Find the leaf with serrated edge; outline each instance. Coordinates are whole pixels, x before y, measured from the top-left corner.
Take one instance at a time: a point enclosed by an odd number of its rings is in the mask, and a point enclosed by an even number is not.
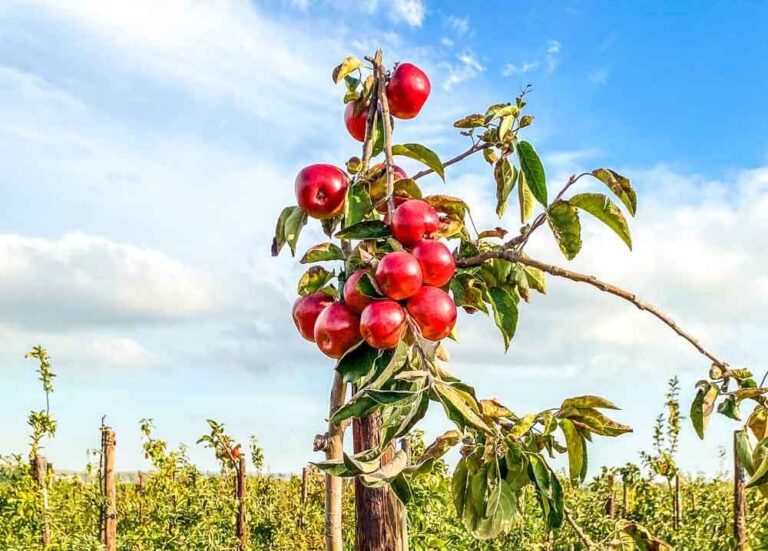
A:
[[[602,182],[615,194],[628,210],[631,216],[635,216],[637,205],[637,199],[635,190],[633,189],[629,180],[611,169],[602,168],[593,170],[590,174],[594,177]]]
[[[575,208],[566,201],[558,200],[547,208],[547,220],[561,251],[568,260],[572,260],[577,255],[581,248],[582,243],[581,238],[581,227],[578,214]]]
[[[444,407],[447,416],[461,428],[468,426],[475,428],[487,433],[491,431],[480,416],[477,404],[471,395],[441,382],[435,382],[434,389],[437,395]]]
[[[304,264],[325,261],[341,260],[345,258],[343,252],[337,245],[328,242],[316,245],[308,249],[300,261],[300,263]]]
[[[604,223],[616,233],[628,247],[631,251],[632,247],[632,242],[629,227],[627,222],[618,206],[614,203],[605,195],[597,193],[582,193],[571,197],[568,201],[570,204],[587,212]]]
[[[620,409],[607,399],[598,396],[588,395],[584,395],[565,399],[561,405],[561,411],[570,408],[582,408],[586,407],[616,410]]]

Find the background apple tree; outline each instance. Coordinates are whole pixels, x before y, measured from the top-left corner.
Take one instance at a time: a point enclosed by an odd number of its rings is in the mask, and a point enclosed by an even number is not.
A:
[[[689,415],[701,436],[718,397],[724,398],[719,411],[738,418],[738,403],[748,399],[758,402],[749,426],[761,428],[758,458],[745,435],[755,485],[768,482],[765,391],[746,370],[732,370],[663,312],[629,292],[595,278],[543,262],[525,254],[530,235],[546,226],[566,260],[574,259],[582,247],[580,216],[594,216],[631,249],[632,241],[627,218],[636,215],[638,197],[628,178],[606,167],[571,176],[552,197],[543,164],[525,132],[535,119],[526,110],[526,89],[512,102],[492,105],[453,123],[470,145],[463,153],[443,162],[435,152],[421,144],[394,142],[393,126],[416,116],[430,95],[429,77],[411,63],[400,63],[387,70],[380,51],[364,61],[350,56],[332,71],[333,81],[345,85],[345,126],[362,145],[362,153],[347,160],[344,168],[323,163],[304,167],[296,179],[297,206],[286,207],[279,215],[272,251],[276,256],[286,244],[295,255],[301,230],[313,218],[320,223],[328,241],[310,246],[299,261],[310,266],[300,279],[293,314],[299,332],[335,361],[327,432],[316,437],[315,448],[326,452],[326,460],[314,463],[327,474],[326,548],[341,549],[339,477],[355,477],[358,501],[371,501],[392,494],[404,505],[411,499],[411,483],[456,445],[462,455],[452,477],[456,514],[471,535],[489,539],[513,528],[520,515],[521,494],[528,485],[534,489],[543,518],[553,530],[569,522],[577,533],[582,533],[563,503],[563,484],[549,461],[558,454],[566,454],[569,478],[578,484],[587,474],[587,448],[595,436],[615,437],[632,430],[606,414],[617,407],[602,396],[576,396],[542,412],[520,412],[493,399],[480,399],[471,385],[453,376],[446,366],[448,358],[440,340],[453,337],[457,308],[486,314],[498,328],[501,346],[508,348],[527,304],[546,291],[547,274],[584,283],[628,301],[667,324],[713,363],[709,379],[699,382],[699,393]],[[495,185],[498,217],[516,209],[520,224],[519,230],[474,227],[470,205],[453,195],[423,195],[417,180],[430,176],[446,180],[446,168],[480,152],[489,166],[489,185]],[[358,503],[358,549],[402,549],[406,527],[390,514]],[[440,406],[453,427],[412,458],[407,449],[395,449],[395,440],[408,435],[432,405]],[[378,548],[360,525],[380,524],[392,533]],[[400,156],[423,163],[424,169],[410,176],[394,162]],[[343,433],[350,423],[356,424],[354,453],[343,452]],[[605,185],[604,193],[578,192],[582,179],[594,179]],[[733,380],[739,388],[728,391]]]

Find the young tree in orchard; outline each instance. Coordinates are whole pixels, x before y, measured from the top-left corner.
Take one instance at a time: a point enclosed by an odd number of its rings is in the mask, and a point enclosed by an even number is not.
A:
[[[526,303],[546,291],[545,274],[587,284],[626,300],[664,322],[712,362],[711,381],[703,381],[690,416],[701,434],[719,394],[735,404],[750,397],[765,411],[764,388],[757,388],[747,370],[732,370],[661,311],[624,290],[587,275],[542,262],[525,254],[530,235],[547,225],[564,257],[572,260],[582,248],[580,215],[586,213],[607,225],[630,248],[632,243],[625,212],[634,217],[638,205],[630,180],[611,169],[600,168],[570,177],[553,199],[549,196],[544,166],[524,131],[535,119],[525,112],[527,89],[513,102],[491,105],[484,113],[470,114],[453,124],[472,143],[465,152],[447,161],[420,143],[393,143],[393,127],[417,116],[431,93],[428,75],[411,63],[399,63],[387,70],[381,51],[364,60],[349,56],[333,71],[333,81],[346,85],[344,123],[351,136],[363,143],[361,157],[351,157],[343,168],[329,164],[312,164],[299,171],[295,183],[297,206],[286,207],[279,216],[272,251],[276,256],[286,244],[295,255],[300,232],[310,218],[318,221],[329,240],[309,247],[299,262],[312,265],[300,279],[293,317],[300,334],[336,361],[329,405],[328,431],[316,438],[315,448],[326,452],[326,459],[315,464],[327,474],[326,515],[326,545],[329,550],[341,549],[341,476],[356,480],[357,550],[406,549],[401,507],[411,499],[410,483],[453,447],[460,446],[461,458],[453,474],[453,497],[457,514],[468,531],[479,538],[491,538],[513,528],[520,514],[521,494],[529,484],[535,490],[543,517],[553,530],[568,522],[581,536],[582,532],[564,505],[562,483],[548,461],[557,454],[567,454],[570,479],[583,482],[587,471],[587,444],[595,435],[614,437],[632,430],[603,413],[618,408],[599,396],[576,396],[540,413],[519,413],[492,399],[479,399],[472,386],[452,375],[445,366],[447,355],[439,341],[453,337],[458,308],[491,316],[507,349]],[[474,228],[468,203],[451,195],[423,195],[417,180],[433,175],[445,181],[445,169],[480,151],[489,165],[496,191],[496,212],[501,219],[514,201],[521,226],[516,235],[501,227]],[[440,405],[454,426],[412,460],[404,450],[395,450],[395,439],[408,435],[433,403]],[[604,193],[575,192],[583,178],[596,178],[620,204]],[[425,170],[409,175],[394,163],[397,156],[424,163]],[[353,423],[354,454],[343,452],[343,433]],[[729,394],[729,381],[736,381],[741,389]]]

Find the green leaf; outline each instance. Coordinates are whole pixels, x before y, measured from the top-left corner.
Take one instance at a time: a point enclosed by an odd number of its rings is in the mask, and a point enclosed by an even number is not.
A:
[[[449,451],[453,447],[458,444],[461,439],[461,434],[455,430],[450,430],[436,438],[434,442],[427,447],[414,465],[407,468],[407,472],[417,474],[428,472],[435,461],[439,459]]]
[[[530,188],[527,183],[524,173],[520,173],[518,176],[518,196],[520,211],[520,218],[521,224],[526,224],[533,214],[535,206],[535,198]]]
[[[518,115],[520,110],[518,106],[507,103],[496,104],[489,107],[485,115],[484,123],[487,124],[495,119],[510,116],[514,117]]]
[[[572,481],[577,484],[584,481],[582,474],[585,474],[584,464],[586,459],[586,450],[583,438],[569,419],[561,419],[559,425],[565,438],[567,448],[569,468],[569,474]]]
[[[547,219],[551,229],[561,250],[565,257],[569,260],[573,259],[578,253],[581,247],[581,228],[580,223],[576,209],[569,202],[562,200],[558,200],[549,206],[547,210]]]
[[[329,282],[334,277],[333,273],[320,266],[313,266],[304,273],[300,279],[297,287],[298,295],[305,296],[319,290]]]
[[[617,205],[610,200],[607,196],[597,193],[582,193],[572,197],[567,201],[572,205],[585,211],[594,216],[609,227],[623,240],[630,250],[632,249],[632,242],[629,227],[626,220]]]
[[[462,458],[458,463],[453,473],[451,483],[453,500],[456,511],[459,518],[463,518],[466,505],[468,490],[468,476],[469,472],[466,458]]]
[[[374,369],[370,372],[370,376],[363,379],[362,383],[368,389],[377,389],[381,388],[406,364],[408,357],[408,346],[402,340],[394,350],[390,350],[382,351],[374,364]]]
[[[372,157],[375,157],[384,151],[385,146],[383,121],[381,117],[377,112],[375,116],[375,122],[372,128],[372,138],[373,140]]]
[[[371,221],[363,221],[346,227],[336,232],[335,237],[339,239],[376,239],[390,236],[390,231],[389,226],[385,225],[383,221],[377,220]]]
[[[517,169],[511,165],[506,157],[498,160],[494,168],[494,177],[496,181],[496,196],[497,200],[496,213],[499,218],[503,217],[506,207],[508,198],[515,185],[517,178]]]
[[[344,256],[343,252],[340,247],[332,243],[328,242],[313,246],[306,252],[300,261],[300,263],[304,264],[324,261],[343,260]]]
[[[761,405],[757,405],[754,409],[747,421],[746,425],[750,429],[757,440],[761,441],[768,438],[768,409]]]
[[[506,352],[515,333],[518,320],[518,313],[517,304],[509,292],[504,287],[494,287],[488,290],[488,294],[489,302],[493,310],[495,323],[501,332],[504,342]]]
[[[271,251],[273,256],[277,256],[282,248],[286,243],[289,245],[292,256],[295,255],[296,244],[301,230],[307,221],[307,215],[297,206],[285,207],[279,217],[277,223]]]
[[[365,375],[371,372],[375,361],[379,356],[379,351],[371,347],[363,341],[346,352],[339,360],[336,366],[336,371],[342,375],[342,378],[345,383],[353,383],[357,381]]]
[[[345,206],[345,225],[348,227],[362,221],[371,209],[372,205],[371,199],[366,189],[364,184],[358,182],[348,188]]]
[[[636,212],[637,202],[636,192],[632,187],[630,181],[625,177],[610,169],[600,168],[592,171],[591,175],[602,182],[615,194],[628,210],[631,216],[635,216]]]
[[[398,476],[407,465],[408,458],[406,452],[402,450],[398,450],[392,460],[374,471],[366,474],[362,474],[360,478],[363,485],[372,488],[378,488],[386,486]]]
[[[428,148],[420,144],[412,143],[408,144],[397,144],[392,146],[392,154],[411,158],[424,164],[432,170],[445,182],[444,167],[437,154]]]
[[[759,486],[768,483],[768,453],[764,455],[760,465],[756,468],[754,473],[748,481],[746,482],[745,487],[748,488]]]
[[[445,195],[431,195],[424,198],[424,201],[431,205],[438,212],[454,216],[460,220],[463,220],[469,211],[469,207],[462,199]]]
[[[509,131],[511,126],[515,119],[515,117],[511,115],[506,116],[502,117],[498,130],[499,139],[502,141]]]
[[[517,152],[519,157],[521,168],[526,178],[526,182],[537,201],[546,207],[547,204],[547,197],[546,178],[544,168],[538,155],[532,145],[526,141],[519,141],[517,148]]]
[[[598,396],[590,395],[582,395],[564,400],[561,405],[561,410],[565,410],[569,408],[599,408],[616,410],[620,409],[607,399]]]
[[[390,487],[395,495],[404,506],[408,504],[413,495],[407,478],[401,474],[399,475],[391,482]]]
[[[345,77],[359,68],[364,64],[356,56],[348,56],[337,66],[333,69],[332,76],[333,82],[336,83],[340,82]]]
[[[466,129],[480,127],[484,126],[484,116],[480,114],[472,114],[458,120],[454,122],[453,126],[456,128]]]
[[[747,434],[745,430],[736,431],[735,440],[735,452],[738,460],[750,475],[755,474],[755,466],[753,462],[753,450]]]
[[[415,393],[413,399],[402,402],[393,406],[389,406],[382,408],[380,414],[382,421],[380,446],[386,446],[389,442],[406,434],[423,418],[427,411],[429,406],[429,398],[426,392]]]
[[[380,408],[381,404],[369,397],[364,393],[351,399],[334,413],[330,418],[330,422],[334,425],[338,426],[343,421],[350,418],[360,418]]]
[[[514,426],[509,429],[508,434],[514,438],[518,439],[525,435],[535,424],[537,420],[537,416],[534,414],[526,414],[515,423]]]
[[[632,432],[632,428],[628,426],[612,420],[594,408],[579,408],[560,413],[561,417],[570,419],[576,423],[586,426],[592,432],[599,435],[612,437],[619,436],[625,433]]]
[[[366,273],[360,277],[356,283],[355,287],[359,292],[365,296],[373,298],[380,298],[383,296],[375,282],[373,277],[370,273]]]
[[[740,421],[741,419],[738,402],[735,396],[728,396],[718,405],[717,409],[718,413],[735,420]]]
[[[475,399],[468,393],[455,388],[440,381],[435,381],[434,390],[443,406],[448,417],[462,429],[469,426],[487,433],[491,431],[480,415],[479,407]]]
[[[690,417],[693,425],[699,438],[703,439],[705,430],[709,422],[717,398],[719,394],[719,387],[714,383],[706,381],[700,381],[697,384],[697,394],[691,406]]]

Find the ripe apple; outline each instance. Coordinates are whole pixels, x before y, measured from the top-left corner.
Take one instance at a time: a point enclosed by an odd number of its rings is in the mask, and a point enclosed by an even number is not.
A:
[[[386,93],[389,104],[390,112],[394,117],[402,119],[411,119],[418,115],[430,93],[431,87],[428,77],[421,69],[410,63],[400,63],[392,74],[389,82],[386,87]]]
[[[371,302],[362,312],[360,320],[360,331],[366,342],[373,348],[382,349],[395,348],[403,336],[406,328],[406,318],[404,310],[397,302],[389,300]]]
[[[336,302],[324,309],[319,315],[315,324],[314,335],[316,343],[322,352],[332,358],[340,358],[344,353],[362,340],[360,333],[359,320],[358,315],[351,311],[344,303]]]
[[[455,259],[446,245],[439,241],[433,240],[422,240],[415,244],[412,249],[411,253],[418,261],[422,270],[423,284],[438,287],[442,287],[450,282],[456,270]]]
[[[428,340],[437,341],[447,337],[451,332],[456,322],[457,310],[454,302],[446,292],[436,287],[425,286],[420,288],[418,292],[409,299],[406,307],[409,314],[420,328],[423,336]]]
[[[375,275],[375,280],[383,294],[394,300],[400,300],[408,298],[418,291],[422,284],[422,274],[418,261],[410,253],[403,251],[396,251],[385,255],[379,262]]]
[[[439,227],[439,218],[435,209],[423,200],[411,199],[400,205],[396,210],[392,219],[391,228],[393,236],[405,246],[411,246],[415,244],[419,241],[437,231]]]
[[[319,291],[298,298],[293,305],[292,316],[295,324],[301,336],[310,341],[314,342],[314,329],[317,318],[323,310],[334,302],[333,298],[324,292]]]
[[[374,299],[363,294],[356,287],[358,281],[367,271],[363,269],[359,269],[352,274],[346,281],[343,289],[344,301],[349,309],[358,314],[362,313],[363,309],[369,304],[374,301]]]
[[[363,142],[365,138],[367,123],[367,118],[368,110],[364,108],[356,115],[355,111],[357,103],[354,100],[347,103],[344,114],[344,119],[345,125],[348,131],[353,138],[358,141]]]
[[[295,190],[298,206],[311,217],[319,219],[333,218],[343,212],[348,184],[347,175],[340,169],[332,165],[326,164],[315,164],[303,168],[298,174],[295,181]]]

